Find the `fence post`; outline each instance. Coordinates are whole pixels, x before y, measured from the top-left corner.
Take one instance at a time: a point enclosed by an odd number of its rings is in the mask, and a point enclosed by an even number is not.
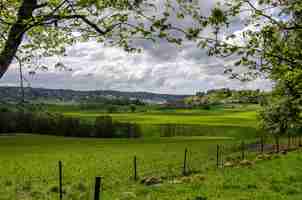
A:
[[[245,158],[245,144],[243,140],[242,142],[242,160],[246,159]]]
[[[219,161],[220,147],[218,143],[217,145],[217,153],[216,158],[217,156],[216,161],[217,159],[216,166],[218,169],[219,167]]]
[[[185,176],[187,172],[187,168],[186,170],[187,166],[187,151],[188,151],[186,147],[185,149],[184,159],[183,168],[183,176]]]
[[[264,137],[262,135],[261,140],[261,154],[265,153],[264,152]]]
[[[62,200],[63,196],[63,189],[62,182],[63,184],[62,178],[63,180],[62,172],[63,170],[62,161],[59,161],[58,165],[59,163],[59,199]]]
[[[137,158],[138,157],[134,156],[134,162],[133,160],[134,164],[134,180],[137,181]]]
[[[300,135],[299,137],[299,147],[301,147],[302,145],[302,139]]]
[[[96,177],[95,180],[95,189],[94,196],[94,200],[100,200],[100,193],[101,181],[101,177]]]

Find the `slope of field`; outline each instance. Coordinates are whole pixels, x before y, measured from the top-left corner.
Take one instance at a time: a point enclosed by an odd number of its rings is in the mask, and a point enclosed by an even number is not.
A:
[[[229,143],[232,141],[227,138],[210,138],[204,137],[180,138],[143,139],[131,140],[111,139],[107,140],[101,139],[86,139],[45,136],[17,135],[19,136],[0,137],[0,188],[1,186],[0,199],[14,199],[17,194],[18,200],[21,196],[27,197],[23,199],[49,199],[57,197],[58,168],[57,164],[59,160],[63,160],[64,170],[64,183],[67,194],[67,199],[81,199],[91,195],[92,184],[95,176],[100,176],[104,177],[104,193],[108,199],[114,199],[124,192],[129,191],[132,187],[136,185],[133,180],[133,157],[137,155],[138,163],[138,172],[140,177],[152,175],[161,176],[171,176],[180,175],[182,171],[182,165],[184,153],[184,149],[188,146],[190,153],[190,168],[197,170],[203,171],[209,166],[214,167],[215,152],[217,143]],[[78,195],[78,197],[71,198],[72,195]]]
[[[191,133],[188,135],[209,136],[224,136],[244,138],[253,138],[257,133],[257,117],[256,117],[259,107],[255,105],[247,105],[231,108],[217,107],[210,110],[194,109],[187,110],[183,109],[159,110],[151,110],[147,112],[129,113],[119,113],[107,114],[102,112],[89,110],[90,111],[80,110],[53,109],[52,111],[61,112],[68,116],[73,116],[82,118],[83,120],[92,121],[98,116],[105,115],[110,115],[115,120],[123,122],[131,122],[140,124],[145,137],[159,136],[161,125],[171,124],[178,125],[182,125],[186,127],[186,132]]]
[[[92,192],[94,176],[103,176],[103,187],[102,196],[104,200],[119,199],[130,199],[137,200],[141,199],[160,200],[195,200],[198,195],[213,200],[260,200],[267,199],[300,200],[302,196],[302,154],[298,152],[276,158],[270,161],[260,161],[248,168],[215,169],[216,144],[229,144],[235,142],[227,138],[186,137],[151,139],[126,140],[116,139],[86,139],[45,136],[19,135],[15,136],[1,136],[0,141],[0,200],[24,199],[28,200],[49,199],[58,199],[58,169],[57,164],[58,160],[63,160],[64,190],[64,199],[69,200],[92,199]],[[163,176],[168,177],[181,176],[184,151],[185,147],[189,148],[188,164],[190,168],[199,174],[186,178],[166,179],[162,184],[151,186],[146,186],[133,181],[133,156],[136,155],[138,160],[138,177],[151,176]]]

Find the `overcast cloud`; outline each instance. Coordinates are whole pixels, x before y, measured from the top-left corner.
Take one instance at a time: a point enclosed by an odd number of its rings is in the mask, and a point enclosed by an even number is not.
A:
[[[101,90],[144,91],[160,93],[183,94],[192,94],[198,91],[202,91],[210,89],[226,87],[236,89],[256,89],[267,90],[271,88],[271,83],[267,80],[257,80],[252,82],[244,83],[234,80],[229,79],[223,72],[225,67],[232,64],[232,59],[224,60],[213,57],[208,57],[206,51],[196,48],[194,44],[189,43],[185,44],[182,48],[178,48],[166,42],[161,42],[155,45],[144,41],[136,43],[145,50],[139,54],[129,54],[118,48],[114,47],[107,47],[92,41],[91,42],[79,43],[67,49],[67,56],[60,58],[48,58],[42,61],[49,66],[52,66],[59,61],[63,63],[68,67],[72,68],[72,71],[60,71],[52,67],[47,71],[43,72],[39,71],[36,75],[31,76],[26,72],[26,77],[32,87],[56,88],[82,90]],[[0,86],[14,86],[18,85],[18,68],[14,65],[0,81]],[[208,0],[203,2],[205,10],[209,10],[214,1]],[[240,20],[239,19],[238,24],[233,27],[234,31],[241,31]]]

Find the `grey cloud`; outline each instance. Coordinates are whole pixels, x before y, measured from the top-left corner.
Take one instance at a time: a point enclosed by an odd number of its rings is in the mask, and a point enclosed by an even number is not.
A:
[[[57,88],[87,90],[102,89],[110,89],[128,91],[145,91],[162,93],[185,94],[192,94],[198,91],[216,88],[227,87],[241,89],[270,89],[271,83],[265,80],[257,80],[253,82],[243,83],[234,80],[230,80],[227,76],[223,74],[224,67],[231,65],[233,58],[221,59],[213,57],[208,57],[206,51],[196,48],[196,44],[187,42],[181,49],[162,40],[158,45],[147,41],[137,40],[134,44],[143,48],[142,54],[129,54],[118,48],[113,48],[102,45],[92,41],[84,43],[80,43],[68,48],[66,57],[52,58],[47,58],[42,61],[50,66],[59,61],[72,68],[73,72],[59,72],[52,68],[47,72],[39,72],[34,76],[25,75],[33,87]],[[13,67],[9,71],[4,78],[0,80],[0,85],[18,85],[18,70]],[[202,12],[208,12],[216,1],[202,1],[203,5]],[[182,25],[186,26],[189,21],[187,21]],[[237,24],[234,30],[241,26]],[[237,23],[240,24],[240,19]]]

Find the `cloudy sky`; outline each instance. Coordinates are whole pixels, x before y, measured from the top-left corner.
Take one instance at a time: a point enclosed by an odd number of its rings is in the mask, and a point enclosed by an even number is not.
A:
[[[82,90],[101,90],[144,91],[160,93],[183,94],[193,94],[198,91],[202,91],[210,89],[226,87],[237,89],[258,89],[267,90],[272,86],[268,80],[257,80],[252,82],[244,83],[234,80],[229,79],[223,72],[225,67],[232,65],[233,61],[229,59],[223,59],[212,57],[208,57],[206,51],[196,48],[194,44],[190,43],[186,43],[183,47],[179,48],[166,42],[161,42],[158,44],[152,44],[145,41],[138,42],[139,46],[143,48],[143,52],[138,54],[129,54],[116,47],[110,47],[91,41],[90,42],[80,43],[67,48],[67,56],[48,58],[41,61],[50,66],[48,71],[38,71],[36,75],[32,76],[26,72],[26,78],[32,87],[56,88]],[[0,81],[0,86],[14,86],[18,85],[18,68],[14,64]],[[72,68],[72,71],[61,71],[52,67],[58,61],[63,63],[68,67]],[[203,0],[204,9],[208,12],[215,1],[212,0]],[[244,27],[240,26],[240,20],[233,27],[233,32],[240,32]]]

